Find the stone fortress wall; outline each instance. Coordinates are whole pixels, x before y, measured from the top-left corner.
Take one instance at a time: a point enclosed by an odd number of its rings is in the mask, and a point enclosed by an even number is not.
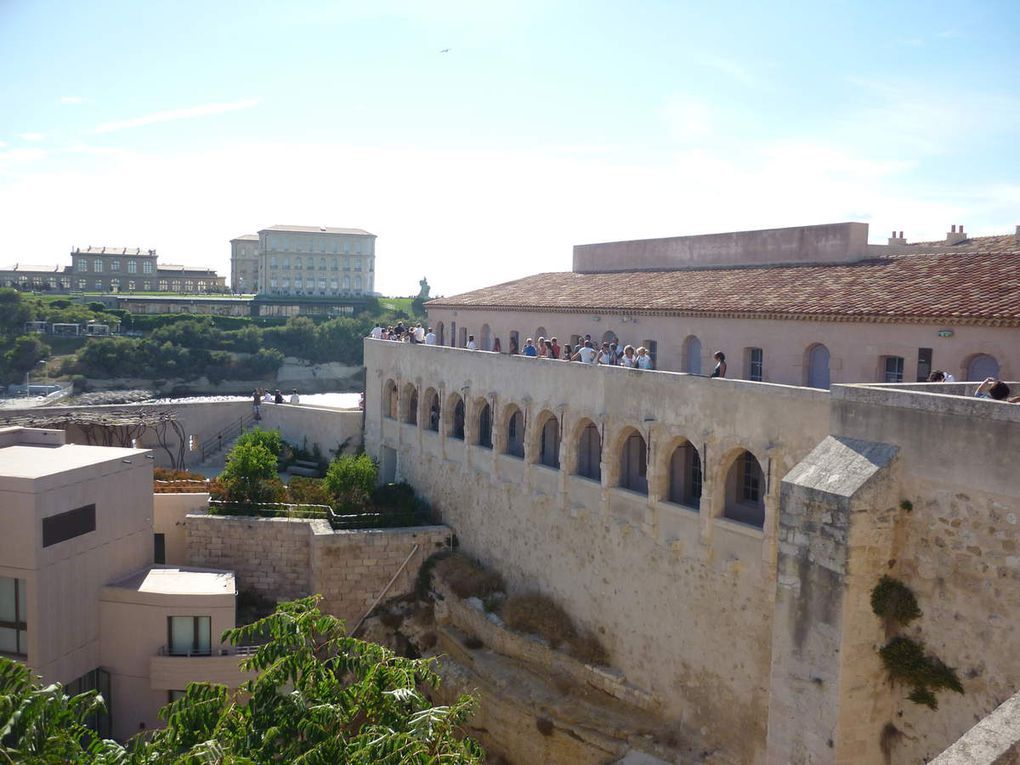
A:
[[[1008,455],[1020,453],[1020,406],[877,386],[836,386],[830,391],[617,368],[595,368],[447,348],[410,346],[368,340],[366,344],[366,448],[392,477],[408,480],[438,508],[466,551],[503,573],[513,588],[545,591],[600,637],[627,681],[656,699],[664,716],[701,732],[706,746],[726,750],[735,762],[913,762],[936,755],[1020,686],[1020,639],[1015,635],[1020,557],[1016,553],[1020,491]],[[869,602],[871,588],[888,572],[913,588],[925,615],[906,630],[959,672],[965,694],[941,693],[937,712],[906,701],[906,689],[889,685],[877,654],[887,637]],[[700,500],[675,489],[692,477],[673,459],[678,446],[701,464]],[[600,481],[575,474],[591,471],[591,424],[598,433]],[[741,496],[756,480],[763,519]],[[644,450],[646,486],[634,480],[636,447]]]

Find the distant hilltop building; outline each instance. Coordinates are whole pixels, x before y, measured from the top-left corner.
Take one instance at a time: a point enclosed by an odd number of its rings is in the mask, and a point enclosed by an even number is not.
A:
[[[315,226],[276,225],[252,234],[244,235],[231,240],[231,287],[234,292],[274,296],[296,296],[337,297],[371,295],[374,291],[375,259],[375,235],[362,229]]]
[[[214,270],[167,264],[159,265],[156,250],[152,249],[99,246],[90,246],[84,249],[75,247],[71,252],[72,264],[61,269],[59,265],[53,267],[17,264],[7,270],[0,270],[0,285],[25,290],[97,292],[104,293],[143,292],[159,292],[193,294],[220,293],[226,290],[225,277],[219,276]]]
[[[572,271],[538,274],[427,303],[428,315],[441,344],[464,347],[472,334],[481,350],[523,348],[527,338],[557,337],[560,344],[578,345],[588,334],[597,348],[605,340],[646,347],[658,369],[708,375],[713,370],[713,352],[725,352],[729,378],[826,388],[833,382],[920,382],[939,369],[961,380],[981,380],[989,376],[1015,379],[1020,373],[1020,297],[1016,277],[1020,260],[1020,232],[972,238],[955,224],[942,241],[908,243],[902,232],[894,232],[885,245],[869,244],[867,223],[848,223],[593,244],[574,246]]]

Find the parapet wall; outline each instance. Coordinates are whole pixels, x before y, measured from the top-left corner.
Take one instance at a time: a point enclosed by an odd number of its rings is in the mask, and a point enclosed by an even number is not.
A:
[[[779,264],[852,262],[868,256],[868,223],[846,223],[786,228],[579,245],[573,248],[573,271],[577,273],[773,265]]]
[[[422,561],[449,543],[450,530],[442,526],[334,532],[325,520],[224,516],[192,514],[185,517],[188,565],[205,566],[234,571],[239,592],[249,591],[274,601],[322,594],[322,610],[344,619],[352,629],[410,556],[410,561],[386,595],[392,597],[410,592]]]

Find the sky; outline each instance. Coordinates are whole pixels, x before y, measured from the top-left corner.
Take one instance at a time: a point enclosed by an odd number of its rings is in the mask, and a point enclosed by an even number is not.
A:
[[[901,229],[911,241],[941,238],[956,223],[973,235],[1013,232],[1020,219],[1020,3],[1015,0],[954,2],[882,0],[587,2],[458,0],[343,2],[0,0],[0,217],[5,241],[0,264],[69,264],[71,247],[97,245],[155,248],[163,262],[213,267],[229,275],[230,238],[279,223],[365,228],[378,236],[376,289],[387,295],[414,295],[424,275],[437,295],[449,295],[543,271],[570,270],[573,244],[858,220],[868,222],[874,244]]]

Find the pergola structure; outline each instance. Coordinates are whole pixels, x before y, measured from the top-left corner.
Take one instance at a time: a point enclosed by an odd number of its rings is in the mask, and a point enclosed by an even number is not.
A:
[[[93,409],[49,411],[42,409],[0,417],[5,425],[39,428],[61,429],[68,433],[69,442],[72,431],[81,433],[87,445],[133,447],[147,431],[153,432],[159,445],[167,454],[173,469],[180,469],[184,467],[187,439],[183,426],[178,422],[176,409],[171,408],[164,409],[98,410]]]

